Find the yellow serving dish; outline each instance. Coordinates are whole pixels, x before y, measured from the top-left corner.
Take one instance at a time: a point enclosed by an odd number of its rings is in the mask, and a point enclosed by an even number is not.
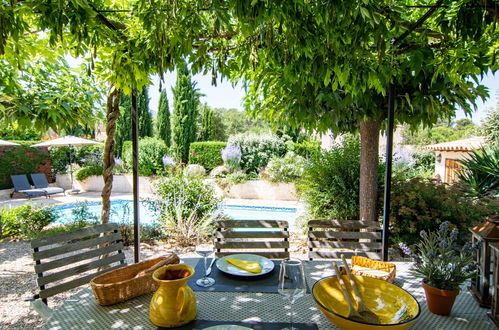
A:
[[[336,276],[330,276],[322,279],[316,282],[312,289],[313,298],[326,317],[337,326],[343,329],[354,329],[358,330],[371,329],[408,329],[416,320],[420,314],[420,307],[418,302],[413,296],[403,289],[395,285],[382,280],[360,276],[355,276],[356,282],[365,305],[379,316],[381,324],[366,323],[352,320],[347,318],[348,312],[348,306],[345,300],[340,287],[339,282]],[[343,279],[352,298],[353,292],[347,275],[343,275]],[[357,308],[356,301],[353,306]]]

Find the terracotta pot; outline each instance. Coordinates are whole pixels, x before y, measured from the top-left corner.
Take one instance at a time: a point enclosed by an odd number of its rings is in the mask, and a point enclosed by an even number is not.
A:
[[[439,315],[450,315],[451,311],[456,298],[459,293],[459,290],[448,290],[438,289],[426,284],[423,279],[423,286],[425,293],[428,309],[433,313]]]

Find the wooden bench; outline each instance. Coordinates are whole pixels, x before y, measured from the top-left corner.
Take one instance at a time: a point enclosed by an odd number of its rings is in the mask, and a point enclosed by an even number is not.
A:
[[[96,276],[101,274],[126,265],[125,255],[122,250],[123,244],[118,224],[103,224],[94,226],[45,236],[31,241],[31,246],[33,250],[34,268],[37,275],[37,284],[40,291],[31,299],[32,305],[42,316],[48,317],[51,312],[47,305],[47,298],[88,283]]]
[[[381,259],[382,240],[382,234],[378,223],[373,221],[345,220],[312,220],[308,222],[308,237],[309,259],[333,259],[340,258],[342,253],[348,258],[355,255],[367,257],[373,259]]]
[[[216,222],[217,230],[214,245],[216,250],[215,257],[221,257],[236,253],[248,253],[260,255],[268,258],[279,259],[289,259],[289,237],[288,224],[286,221],[264,220],[221,220]],[[276,229],[271,231],[261,229]]]

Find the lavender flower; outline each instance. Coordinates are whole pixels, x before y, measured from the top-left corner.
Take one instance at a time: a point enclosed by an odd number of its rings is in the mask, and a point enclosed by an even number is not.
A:
[[[162,161],[164,165],[164,166],[168,167],[169,166],[174,166],[176,163],[174,159],[171,155],[170,155],[167,154],[162,157]]]
[[[472,264],[468,265],[463,268],[463,272],[468,273],[466,272],[471,272],[475,271],[476,267],[476,264]]]
[[[415,165],[415,161],[413,157],[413,155],[409,150],[400,148],[395,148],[393,155],[393,160],[395,164],[399,164],[406,165],[409,167],[413,167]]]
[[[456,241],[458,237],[459,232],[457,228],[456,228],[452,230],[450,234],[450,237],[452,241]]]
[[[239,164],[241,160],[242,154],[240,147],[237,145],[228,145],[226,148],[222,149],[221,154],[225,164],[229,167],[234,168],[240,167],[239,166]]]
[[[464,253],[465,252],[473,251],[473,244],[469,241],[465,243],[462,249]]]
[[[413,256],[413,252],[411,250],[407,245],[407,244],[402,242],[398,244],[400,248],[404,253],[405,254],[409,256]]]
[[[442,240],[439,244],[440,247],[444,249],[447,249],[449,246],[448,242],[446,240]]]
[[[429,250],[431,251],[428,251],[427,256],[428,259],[433,259],[436,255],[434,251],[433,250]]]
[[[117,166],[121,166],[123,165],[123,161],[119,158],[115,157],[114,160],[115,165]]]
[[[425,230],[421,230],[420,233],[420,237],[424,238],[427,237],[427,234]]]
[[[449,228],[449,222],[447,221],[440,223],[439,229],[440,233],[445,234],[446,234]]]

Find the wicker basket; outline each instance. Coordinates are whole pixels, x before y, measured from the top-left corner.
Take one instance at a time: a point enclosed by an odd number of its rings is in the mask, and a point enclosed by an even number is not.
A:
[[[370,259],[365,257],[357,256],[352,256],[351,271],[353,275],[357,275],[380,279],[391,283],[395,280],[396,274],[396,267],[394,264],[376,260]],[[342,266],[341,269],[341,273],[346,275],[346,272]]]
[[[168,258],[171,259],[171,264],[175,264],[179,262],[178,257],[174,254],[169,256],[157,258],[141,262],[128,266],[123,267],[100,275],[91,280],[90,284],[97,302],[102,306],[114,304],[128,300],[143,294],[157,290],[158,284],[152,278],[151,272],[141,276],[136,276],[139,272],[147,269]]]

